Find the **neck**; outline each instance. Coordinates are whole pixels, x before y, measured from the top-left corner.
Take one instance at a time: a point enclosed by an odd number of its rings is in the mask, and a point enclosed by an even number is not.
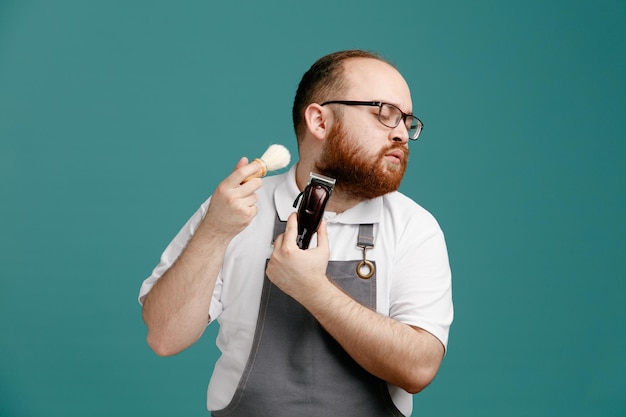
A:
[[[326,211],[333,212],[338,214],[343,212],[355,206],[364,200],[363,199],[351,198],[347,196],[335,187],[326,207]]]

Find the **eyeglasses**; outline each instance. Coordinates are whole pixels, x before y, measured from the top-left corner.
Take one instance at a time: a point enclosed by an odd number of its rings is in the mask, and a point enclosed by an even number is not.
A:
[[[408,132],[409,140],[417,140],[424,126],[421,120],[415,116],[410,114],[406,114],[399,108],[392,104],[374,101],[353,101],[338,100],[334,101],[327,101],[321,104],[322,107],[328,104],[339,104],[351,106],[367,106],[378,107],[378,120],[385,126],[391,128],[396,128],[403,120]]]

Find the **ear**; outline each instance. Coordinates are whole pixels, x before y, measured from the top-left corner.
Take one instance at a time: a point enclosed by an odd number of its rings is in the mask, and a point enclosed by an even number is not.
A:
[[[328,132],[329,132],[332,125],[332,112],[316,103],[312,103],[304,110],[304,116],[309,132],[316,138],[321,140],[325,139]]]

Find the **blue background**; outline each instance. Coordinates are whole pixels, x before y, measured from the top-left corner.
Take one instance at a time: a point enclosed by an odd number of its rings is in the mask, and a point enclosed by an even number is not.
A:
[[[423,137],[411,146],[411,162],[401,189],[434,214],[446,233],[453,272],[456,319],[451,330],[449,352],[434,383],[415,398],[415,416],[626,416],[625,258],[626,158],[624,115],[626,108],[626,4],[623,0],[577,1],[473,1],[403,2],[324,0],[313,2],[277,1],[0,1],[0,416],[205,416],[206,387],[217,352],[212,325],[199,343],[176,357],[158,358],[147,348],[137,293],[142,280],[150,273],[167,243],[241,156],[258,157],[271,142],[283,143],[296,155],[290,115],[293,96],[302,73],[320,56],[339,49],[362,48],[379,52],[399,66],[412,89],[414,111],[426,123]]]

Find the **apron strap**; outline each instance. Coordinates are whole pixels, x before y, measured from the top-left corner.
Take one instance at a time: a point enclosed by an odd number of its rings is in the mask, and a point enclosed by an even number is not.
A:
[[[274,229],[272,241],[273,246],[274,242],[279,235],[285,232],[286,226],[286,222],[282,221],[281,220],[278,215],[278,213],[276,213],[276,217],[274,225]]]
[[[363,248],[374,248],[374,241],[373,224],[360,224],[358,238],[357,242],[357,246]]]

